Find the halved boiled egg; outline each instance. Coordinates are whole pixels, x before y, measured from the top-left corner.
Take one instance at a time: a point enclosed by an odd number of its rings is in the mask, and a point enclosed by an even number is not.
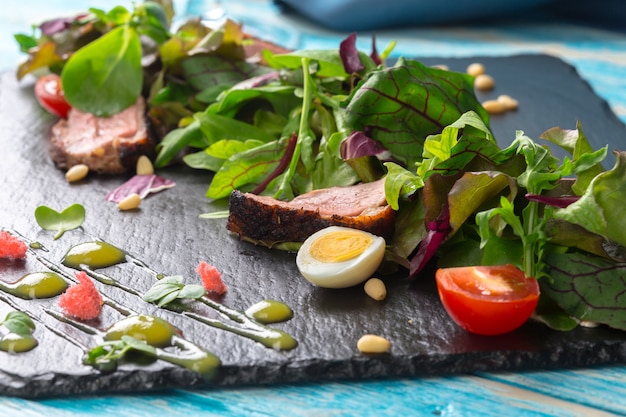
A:
[[[302,275],[310,282],[321,287],[330,288],[344,288],[353,286],[361,283],[370,277],[380,265],[384,256],[385,248],[385,242],[383,238],[364,231],[345,227],[331,226],[315,233],[305,240],[298,252],[296,259],[296,263]]]

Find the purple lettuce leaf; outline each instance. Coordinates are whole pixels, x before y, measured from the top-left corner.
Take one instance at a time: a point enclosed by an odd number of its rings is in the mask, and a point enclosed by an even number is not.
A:
[[[375,156],[382,160],[388,159],[390,155],[387,149],[379,142],[372,139],[364,133],[360,131],[353,131],[347,138],[343,140],[340,147],[340,151],[342,159],[347,160],[353,159],[366,156]]]
[[[142,200],[143,199],[150,195],[175,186],[175,182],[157,175],[154,174],[150,175],[135,175],[123,184],[110,192],[106,196],[107,201],[118,203],[127,197],[133,194],[138,194]]]
[[[346,73],[351,74],[357,73],[365,68],[364,64],[360,60],[359,52],[356,46],[356,33],[353,32],[346,38],[340,43],[339,52]]]
[[[533,201],[552,206],[560,208],[566,208],[571,204],[579,200],[581,196],[547,196],[535,194],[527,193],[525,196],[528,201]]]
[[[382,64],[382,60],[379,54],[378,53],[376,45],[376,39],[375,34],[372,34],[372,51],[370,55],[370,57],[376,65],[380,65]]]
[[[427,233],[425,237],[421,242],[416,253],[410,260],[409,279],[413,279],[426,265],[433,257],[443,242],[451,231],[449,207],[445,204],[438,218],[433,221],[426,223]]]
[[[56,34],[64,31],[70,28],[73,22],[83,16],[79,16],[77,17],[63,17],[45,21],[40,24],[40,28],[43,34],[47,36],[52,36]]]

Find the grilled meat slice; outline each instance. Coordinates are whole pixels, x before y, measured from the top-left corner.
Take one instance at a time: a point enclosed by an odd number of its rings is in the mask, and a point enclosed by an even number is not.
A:
[[[145,104],[144,99],[140,97],[136,103],[123,111],[110,117],[102,118],[74,109],[70,111],[67,120],[63,119],[52,127],[51,156],[56,166],[62,169],[68,169],[77,164],[86,164],[91,170],[99,173],[114,174],[122,173],[133,167],[138,157],[143,154],[150,155],[154,153],[154,145],[149,136],[145,115]]]
[[[345,187],[335,187],[317,190],[302,195],[289,202],[280,201],[270,197],[241,192],[236,190],[230,194],[230,212],[227,224],[228,230],[238,235],[241,239],[271,247],[278,242],[301,242],[317,231],[329,226],[344,226],[364,230],[388,238],[392,236],[395,212],[386,202],[384,192],[384,180]]]

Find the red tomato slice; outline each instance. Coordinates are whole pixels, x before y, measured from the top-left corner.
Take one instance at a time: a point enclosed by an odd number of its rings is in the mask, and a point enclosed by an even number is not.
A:
[[[40,105],[50,113],[58,117],[66,118],[71,107],[66,100],[64,96],[61,84],[61,80],[59,76],[55,74],[49,74],[39,78],[36,82],[34,89],[35,95]]]
[[[495,335],[507,333],[516,329],[526,322],[536,308],[539,297],[539,286],[537,280],[533,278],[527,278],[521,270],[510,264],[499,266],[477,266],[446,268],[439,269],[436,273],[436,280],[440,298],[446,310],[452,319],[461,327],[470,332],[482,335]]]

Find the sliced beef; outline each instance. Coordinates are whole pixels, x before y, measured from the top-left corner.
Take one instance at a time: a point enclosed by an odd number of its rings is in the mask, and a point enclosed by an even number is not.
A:
[[[228,230],[239,235],[241,239],[268,246],[281,242],[301,242],[317,231],[329,226],[344,226],[364,230],[388,238],[392,236],[395,212],[386,202],[384,192],[384,179],[370,183],[364,183],[347,187],[335,187],[317,190],[299,196],[289,202],[281,201],[270,197],[233,191],[230,197],[230,212],[227,225]]]
[[[149,138],[145,115],[145,103],[141,96],[135,104],[119,113],[110,117],[103,118],[75,109],[70,110],[67,120],[61,120],[52,128],[51,155],[56,166],[62,169],[67,169],[78,164],[86,164],[91,170],[99,173],[114,174],[123,173],[129,168],[133,167],[138,157],[143,154],[150,155],[154,152],[154,144]]]

